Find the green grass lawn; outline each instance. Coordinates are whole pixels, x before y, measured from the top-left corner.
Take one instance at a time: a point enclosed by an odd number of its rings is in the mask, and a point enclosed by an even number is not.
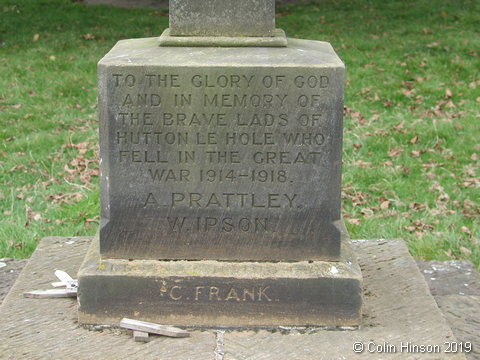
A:
[[[382,0],[327,0],[317,3],[306,3],[278,8],[277,24],[291,37],[330,41],[347,66],[343,190],[343,213],[352,238],[402,238],[406,240],[413,255],[428,259],[468,259],[480,268],[479,219],[480,182],[479,175],[480,137],[480,0],[424,0],[386,1]],[[42,237],[53,235],[65,236],[94,234],[98,225],[98,148],[96,104],[96,63],[119,39],[158,36],[169,23],[166,12],[85,6],[81,3],[64,0],[0,0],[0,257],[28,257]]]

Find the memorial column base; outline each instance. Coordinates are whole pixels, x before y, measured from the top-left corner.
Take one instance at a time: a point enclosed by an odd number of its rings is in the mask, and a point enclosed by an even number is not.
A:
[[[197,327],[256,327],[301,326],[358,326],[361,320],[362,292],[362,275],[356,259],[350,248],[350,242],[347,234],[343,232],[341,260],[337,262],[321,261],[275,262],[183,261],[130,260],[104,259],[100,257],[98,236],[92,243],[78,274],[79,284],[78,300],[79,304],[79,323],[86,324],[118,325],[121,318],[125,317],[164,324]]]

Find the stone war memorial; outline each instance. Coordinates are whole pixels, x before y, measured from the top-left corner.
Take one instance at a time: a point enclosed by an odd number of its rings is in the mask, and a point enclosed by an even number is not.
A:
[[[101,164],[101,219],[99,238],[95,240],[79,273],[79,318],[82,323],[116,323],[123,316],[179,325],[218,326],[260,326],[305,325],[355,326],[360,324],[362,299],[362,277],[341,218],[341,180],[344,65],[328,42],[287,39],[283,31],[275,28],[275,4],[273,0],[227,1],[177,0],[170,3],[170,26],[161,37],[120,41],[98,64]]]
[[[99,231],[96,237],[49,237],[42,240],[0,307],[1,359],[160,359],[165,360],[312,359],[466,359],[461,349],[404,242],[399,239],[350,240],[341,218],[342,140],[345,66],[328,42],[292,39],[276,26],[274,0],[170,0],[170,26],[159,37],[121,40],[98,63],[101,213]],[[50,287],[55,275],[67,285],[66,293],[78,299],[36,298],[36,289]],[[133,342],[150,340],[142,322],[152,322],[157,331],[181,331],[181,337],[152,336],[149,343]],[[138,334],[128,341],[126,324]],[[78,280],[78,289],[67,288]]]

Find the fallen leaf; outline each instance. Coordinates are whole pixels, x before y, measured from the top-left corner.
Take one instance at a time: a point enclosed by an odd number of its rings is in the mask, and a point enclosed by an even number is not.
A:
[[[380,205],[380,208],[383,210],[385,210],[389,208],[389,206],[390,202],[387,200],[383,201]]]
[[[359,225],[360,223],[360,219],[355,218],[351,218],[347,220],[348,223],[354,225]]]
[[[390,149],[388,152],[388,156],[392,158],[395,157],[399,156],[403,151],[403,149],[399,147],[397,147]]]
[[[419,138],[418,136],[414,136],[410,141],[411,144],[413,144],[417,143]]]
[[[89,33],[82,35],[82,38],[86,40],[94,40],[95,38],[95,36]]]
[[[359,167],[371,167],[371,162],[366,162],[362,160],[358,160],[353,164]]]
[[[396,124],[392,127],[394,130],[398,130],[403,129],[403,127],[405,123],[405,122],[403,119],[402,121]]]
[[[452,92],[448,87],[445,91],[445,98],[448,99],[452,98]]]
[[[459,229],[464,233],[465,233],[469,235],[472,235],[472,233],[470,229],[467,228],[469,227],[463,226]]]
[[[467,199],[463,201],[463,208],[468,209],[472,208],[474,204],[472,201]],[[460,205],[458,201],[457,202],[456,206],[459,206]]]
[[[477,161],[478,159],[478,157],[476,153],[473,153],[470,158],[472,161]]]
[[[466,256],[470,256],[472,253],[473,252],[469,249],[462,246],[459,249],[462,254]]]
[[[40,36],[40,33],[39,35],[38,33],[34,35],[32,41],[35,42],[39,40]]]
[[[417,202],[413,202],[408,205],[409,209],[413,210],[414,211],[419,211],[425,209],[427,206],[427,204]]]

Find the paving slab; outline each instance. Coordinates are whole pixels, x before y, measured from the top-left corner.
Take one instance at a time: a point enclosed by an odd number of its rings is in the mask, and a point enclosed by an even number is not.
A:
[[[354,248],[358,255],[364,278],[365,307],[363,324],[359,330],[336,331],[318,328],[296,329],[287,328],[276,331],[229,331],[219,330],[191,331],[191,338],[177,339],[155,337],[148,343],[134,342],[131,332],[109,328],[98,331],[85,329],[77,323],[77,305],[75,299],[28,299],[21,296],[25,290],[48,289],[55,279],[53,272],[59,269],[75,274],[92,239],[86,237],[74,238],[57,237],[43,239],[0,308],[0,333],[2,337],[0,344],[0,359],[117,359],[127,357],[131,359],[296,359],[388,359],[392,358],[409,359],[465,359],[463,354],[428,353],[408,352],[408,347],[401,352],[400,345],[440,345],[444,351],[444,342],[456,340],[429,291],[426,283],[402,240],[354,241]],[[475,295],[464,296],[461,310],[454,298],[450,304],[445,294],[442,305],[460,327],[466,329],[463,341],[475,340],[475,315],[478,311],[479,306]],[[354,342],[361,342],[365,347],[363,354],[354,354],[353,347]],[[368,353],[369,343],[378,348],[382,353]],[[457,311],[469,311],[473,318],[466,317]],[[478,353],[469,354],[470,359],[478,358]]]
[[[428,261],[416,260],[422,272],[439,307],[452,329],[455,336],[459,342],[469,342],[473,344],[473,351],[465,355],[469,359],[480,359],[480,275],[469,261],[456,260],[444,261]]]
[[[359,330],[351,331],[307,331],[306,335],[299,331],[286,334],[280,332],[274,333],[264,331],[254,332],[234,332],[224,334],[224,351],[226,360],[267,359],[354,359],[358,358],[373,359],[464,359],[464,353],[445,353],[446,342],[456,342],[455,337],[438,308],[423,277],[402,240],[392,240],[364,241],[358,240],[353,243],[359,259],[364,279],[364,315],[363,324]],[[439,347],[439,352],[431,353],[422,353],[408,345]],[[362,352],[354,353],[354,346]]]
[[[433,297],[445,295],[469,295],[480,296],[480,273],[476,271],[472,263],[464,260],[435,261],[429,261],[417,260],[417,264],[424,275]]]
[[[20,259],[2,258],[0,261],[0,305],[4,298],[8,293],[10,289],[13,284],[28,260],[26,259]]]
[[[131,359],[212,359],[216,345],[214,331],[192,331],[189,338],[175,339],[163,337],[157,337],[149,343],[134,342],[131,331],[115,329],[106,329],[102,331],[87,330],[77,323],[77,304],[75,299],[32,299],[23,297],[23,292],[30,290],[51,288],[50,282],[55,281],[54,273],[55,269],[61,269],[72,275],[77,272],[92,238],[75,238],[52,237],[42,240],[0,308],[0,333],[2,337],[0,344],[0,359],[114,359],[126,358]]]

